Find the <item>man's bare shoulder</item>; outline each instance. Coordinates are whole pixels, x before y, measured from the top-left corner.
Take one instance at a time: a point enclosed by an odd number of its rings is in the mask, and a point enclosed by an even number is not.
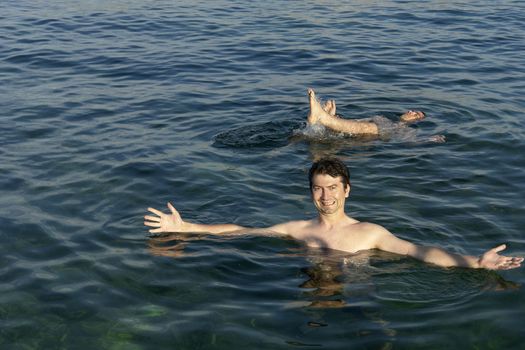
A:
[[[387,234],[390,232],[383,227],[383,226],[373,223],[367,222],[355,222],[357,223],[352,223],[348,225],[348,232],[353,232],[365,234],[376,235],[382,235]]]
[[[298,220],[290,221],[278,224],[271,227],[269,229],[277,233],[289,235],[293,235],[296,232],[301,231],[306,228],[313,225],[314,223],[314,219],[310,220]]]

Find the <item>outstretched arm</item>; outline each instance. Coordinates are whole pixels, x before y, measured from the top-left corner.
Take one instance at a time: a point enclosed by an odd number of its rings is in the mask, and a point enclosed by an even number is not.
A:
[[[380,234],[376,244],[376,248],[382,250],[391,252],[403,255],[407,255],[422,261],[445,267],[453,267],[482,268],[492,270],[506,270],[520,267],[524,259],[521,257],[508,257],[497,254],[506,248],[504,244],[487,251],[479,257],[452,253],[440,248],[436,247],[419,246],[399,238],[384,229]]]
[[[149,231],[150,233],[183,232],[201,233],[222,234],[242,234],[246,233],[255,234],[265,234],[269,235],[274,234],[287,234],[284,230],[287,226],[283,224],[273,226],[269,228],[250,228],[241,226],[234,224],[216,224],[208,225],[204,224],[192,223],[182,220],[181,216],[171,203],[166,204],[171,213],[165,213],[153,208],[147,208],[153,215],[146,215],[144,223],[145,226],[152,227]]]
[[[153,208],[148,208],[148,211],[156,215],[146,215],[145,218],[144,225],[154,228],[149,230],[150,233],[179,232],[204,232],[217,234],[236,231],[245,229],[247,228],[237,225],[231,224],[206,225],[187,222],[183,220],[178,212],[171,203],[166,204],[171,212],[167,214]]]

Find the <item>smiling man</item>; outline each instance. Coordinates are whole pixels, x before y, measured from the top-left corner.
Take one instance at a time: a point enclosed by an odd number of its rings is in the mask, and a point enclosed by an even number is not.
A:
[[[411,257],[430,263],[445,267],[455,266],[473,268],[482,268],[494,270],[504,270],[520,267],[523,261],[523,257],[508,257],[497,254],[506,248],[504,244],[487,251],[479,257],[452,253],[436,247],[420,246],[399,238],[380,225],[366,222],[361,222],[348,216],[345,212],[345,201],[349,196],[351,189],[349,172],[344,163],[335,158],[324,158],[314,163],[310,169],[309,176],[310,188],[312,199],[318,211],[318,217],[308,220],[292,221],[275,225],[267,228],[248,228],[233,224],[219,224],[211,225],[192,223],[182,220],[178,211],[168,202],[169,215],[153,208],[147,208],[153,215],[146,215],[144,224],[150,228],[149,233],[178,232],[185,232],[219,234],[242,234],[281,235],[290,236],[312,247],[333,249],[353,253],[363,250],[377,249]]]

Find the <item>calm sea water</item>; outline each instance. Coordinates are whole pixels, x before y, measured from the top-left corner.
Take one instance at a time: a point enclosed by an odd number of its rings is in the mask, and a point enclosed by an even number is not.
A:
[[[0,3],[0,279],[0,349],[301,349],[524,349],[523,322],[525,315],[524,269],[501,272],[440,268],[395,255],[370,251],[355,255],[308,250],[295,241],[249,235],[229,238],[190,234],[150,237],[142,222],[148,206],[162,208],[171,200],[186,219],[205,223],[233,222],[249,226],[265,226],[316,215],[308,194],[306,172],[313,158],[330,153],[343,158],[352,171],[353,189],[347,208],[352,217],[381,224],[396,234],[417,243],[435,245],[461,253],[478,254],[500,243],[507,243],[509,255],[525,255],[524,171],[525,9],[521,1],[394,1],[390,2],[290,1],[4,1]],[[322,98],[336,98],[341,115],[358,118],[381,115],[393,120],[406,109],[422,109],[429,117],[411,128],[415,136],[368,141],[337,137],[305,138],[306,87],[313,87]],[[447,143],[424,143],[426,137],[445,134]]]

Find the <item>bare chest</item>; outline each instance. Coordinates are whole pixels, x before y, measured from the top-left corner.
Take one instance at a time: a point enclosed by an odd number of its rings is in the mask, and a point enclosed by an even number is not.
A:
[[[369,236],[366,232],[361,230],[357,227],[348,228],[344,228],[337,230],[323,230],[318,227],[308,227],[294,235],[296,239],[303,241],[308,246],[314,248],[325,248],[344,251],[352,253],[362,250],[367,250],[373,247]]]

